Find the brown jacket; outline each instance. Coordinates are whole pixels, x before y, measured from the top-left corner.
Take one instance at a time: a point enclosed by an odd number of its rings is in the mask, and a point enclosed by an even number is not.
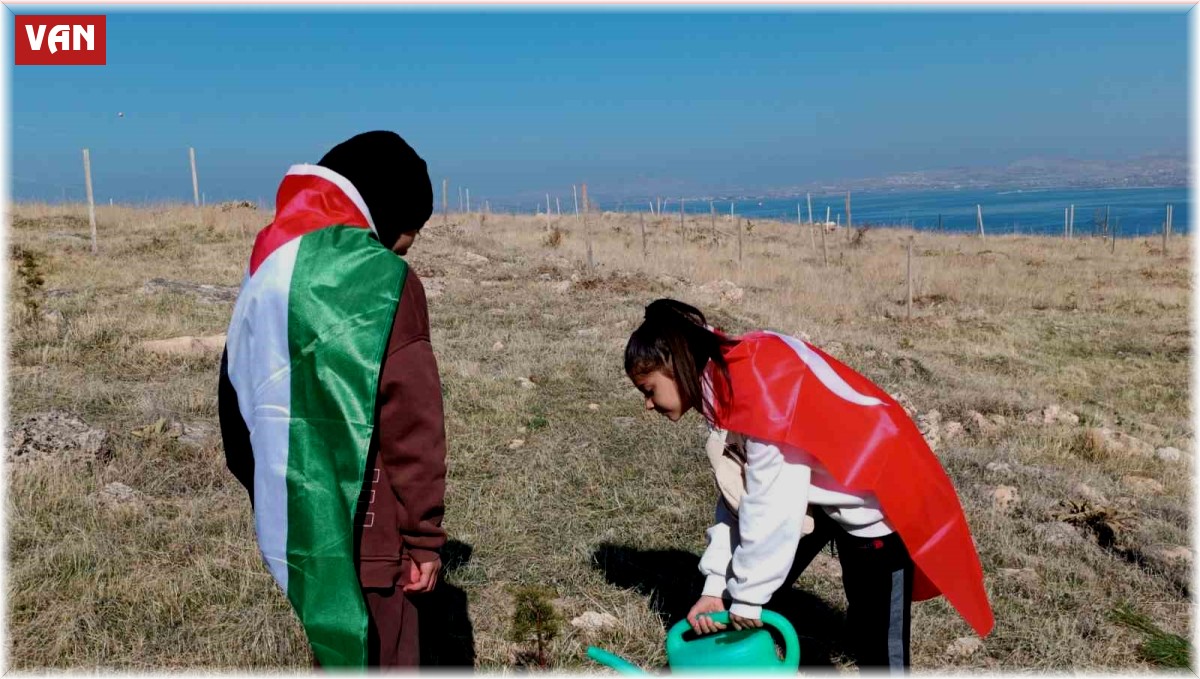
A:
[[[397,310],[381,372],[377,403],[376,423],[355,524],[358,536],[359,574],[362,587],[387,588],[401,581],[403,560],[422,562],[435,559],[446,538],[442,524],[445,480],[445,440],[441,388],[430,339],[427,304],[423,286],[410,267]],[[238,409],[237,396],[227,374],[227,359],[223,354],[218,399],[220,423],[228,467],[253,497],[253,458],[248,431]]]
[[[420,563],[435,559],[446,538],[442,525],[445,478],[445,441],[442,396],[436,361],[432,349],[425,292],[418,276],[409,269],[382,368],[377,406],[377,424],[360,506],[360,583],[365,587],[389,587],[399,582],[402,555]]]

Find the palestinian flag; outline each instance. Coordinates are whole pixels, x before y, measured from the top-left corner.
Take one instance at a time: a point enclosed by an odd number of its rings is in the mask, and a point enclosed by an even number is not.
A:
[[[902,407],[878,386],[813,345],[793,337],[760,330],[742,336],[724,354],[729,370],[732,402],[718,409],[715,422],[721,429],[799,448],[816,457],[841,484],[856,492],[874,493],[887,520],[899,535],[915,564],[913,600],[923,600],[943,595],[980,636],[986,636],[995,625],[975,544],[952,482],[919,431]],[[719,370],[709,372],[713,380],[725,381]]]
[[[366,666],[367,614],[356,571],[353,521],[375,423],[375,404],[379,374],[407,270],[406,262],[378,242],[368,209],[357,191],[345,178],[321,166],[301,165],[289,169],[278,191],[275,220],[258,234],[234,311],[227,339],[228,370],[250,438],[254,459],[253,493],[256,530],[263,559],[299,616],[317,659],[325,667]]]

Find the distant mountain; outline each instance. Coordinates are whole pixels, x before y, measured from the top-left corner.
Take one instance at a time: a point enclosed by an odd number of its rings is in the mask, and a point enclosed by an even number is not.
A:
[[[1157,187],[1185,187],[1189,181],[1186,156],[1155,155],[1126,160],[1089,160],[1046,158],[1029,158],[1001,167],[990,168],[968,167],[915,171],[884,176],[780,188],[764,193],[763,197],[793,196],[805,192],[919,190],[1078,188]]]

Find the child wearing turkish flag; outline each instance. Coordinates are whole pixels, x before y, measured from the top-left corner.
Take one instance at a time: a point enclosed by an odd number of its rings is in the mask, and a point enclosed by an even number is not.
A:
[[[814,346],[795,338],[761,330],[733,338],[709,327],[702,312],[676,300],[660,299],[647,306],[644,321],[630,337],[625,352],[625,372],[645,398],[645,406],[676,422],[690,409],[701,413],[712,431],[707,450],[718,488],[714,525],[707,530],[708,545],[700,562],[706,585],[687,617],[696,633],[711,633],[723,627],[704,614],[729,609],[731,624],[738,629],[761,626],[761,608],[779,588],[789,587],[824,545],[833,541],[842,566],[850,641],[859,667],[905,671],[909,666],[910,602],[944,595],[981,637],[994,626],[978,557],[953,485],[903,407],[874,384]]]

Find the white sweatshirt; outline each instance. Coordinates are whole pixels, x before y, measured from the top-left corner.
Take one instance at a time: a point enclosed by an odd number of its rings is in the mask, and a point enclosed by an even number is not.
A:
[[[761,608],[782,585],[794,561],[801,534],[802,521],[809,504],[817,506],[849,533],[859,537],[880,537],[894,532],[883,516],[874,494],[858,495],[838,483],[817,460],[802,450],[788,446],[781,447],[755,439],[745,438],[745,491],[736,517],[719,495],[716,508],[716,523],[706,531],[708,544],[700,562],[700,570],[706,577],[703,595],[721,597],[728,593],[733,602],[729,612],[746,618],[757,619],[761,614]]]

